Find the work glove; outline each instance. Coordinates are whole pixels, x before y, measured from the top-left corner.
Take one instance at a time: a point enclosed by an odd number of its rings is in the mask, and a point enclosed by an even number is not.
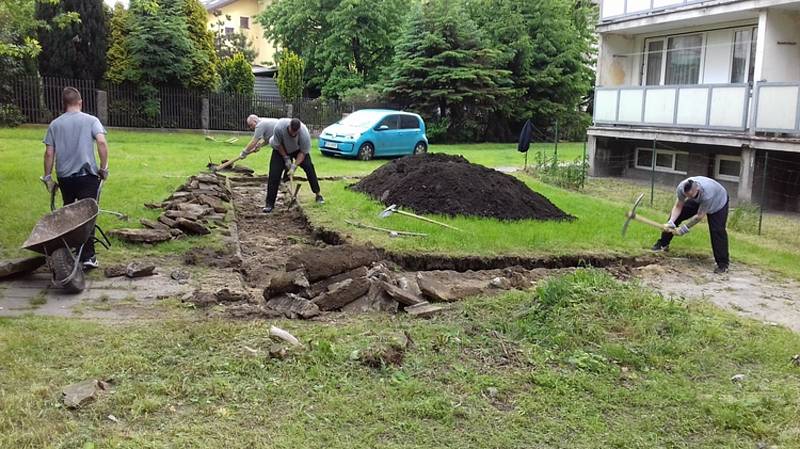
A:
[[[291,166],[292,165],[291,160],[287,155],[285,158],[284,156],[284,162],[286,170],[289,170]]]
[[[48,192],[52,192],[56,187],[56,183],[52,180],[52,176],[51,175],[48,175],[40,177],[41,182],[42,181],[46,188]]]
[[[99,176],[101,180],[107,180],[109,175],[109,170],[106,168],[102,168],[98,170],[98,176]]]
[[[690,229],[689,227],[685,225],[681,225],[678,229],[677,227],[677,235],[682,236],[689,233]]]
[[[668,229],[676,229],[677,226],[675,224],[672,220],[669,220],[668,222],[664,224],[664,227]]]
[[[292,163],[288,169],[288,172],[289,176],[292,176],[295,171],[297,167],[296,164]]]

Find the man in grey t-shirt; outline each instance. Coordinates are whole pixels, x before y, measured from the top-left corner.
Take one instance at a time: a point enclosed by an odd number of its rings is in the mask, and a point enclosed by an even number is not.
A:
[[[79,91],[72,87],[67,87],[62,91],[62,96],[65,112],[50,123],[43,142],[46,146],[44,156],[44,175],[40,178],[50,190],[56,186],[51,179],[54,165],[64,204],[69,204],[84,198],[97,198],[100,182],[108,177],[108,148],[105,136],[106,131],[97,118],[82,112],[82,100]],[[96,260],[92,235],[84,246],[81,259],[85,268],[95,268],[99,266]],[[100,162],[99,168],[94,153],[95,141]]]
[[[711,178],[700,176],[695,176],[684,180],[679,183],[676,190],[676,201],[671,212],[668,222],[663,226],[671,232],[663,232],[660,238],[653,247],[653,251],[667,251],[673,235],[681,236],[687,234],[693,226],[700,222],[703,218],[708,217],[712,248],[716,264],[715,273],[723,273],[728,270],[729,262],[728,241],[726,227],[729,206],[729,195],[723,186]]]
[[[305,125],[298,118],[282,118],[275,125],[273,134],[269,142],[273,149],[271,157],[267,188],[266,206],[263,210],[266,214],[272,212],[277,198],[277,192],[284,169],[288,175],[292,175],[298,165],[305,171],[312,190],[315,194],[315,201],[321,204],[325,202],[320,192],[320,187],[310,153],[311,143],[310,133]]]
[[[240,154],[240,158],[244,159],[250,154],[257,152],[260,148],[268,143],[273,134],[273,131],[279,119],[271,118],[261,118],[254,114],[251,114],[247,119],[247,124],[250,129],[254,131],[252,139]]]

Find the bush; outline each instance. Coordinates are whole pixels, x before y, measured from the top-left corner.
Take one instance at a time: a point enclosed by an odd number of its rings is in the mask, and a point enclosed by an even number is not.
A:
[[[0,126],[7,127],[16,127],[24,123],[26,119],[19,109],[15,105],[9,104],[2,104],[0,107]]]
[[[219,70],[221,79],[220,88],[221,92],[242,95],[252,96],[254,92],[254,88],[255,78],[252,72],[252,68],[250,64],[242,53],[236,53],[233,57],[225,59],[220,63]]]
[[[587,175],[588,167],[588,162],[581,158],[577,158],[573,161],[560,161],[554,156],[549,156],[540,151],[536,153],[534,165],[528,169],[531,173],[545,183],[568,189],[578,190],[582,188]]]
[[[760,214],[761,209],[759,205],[751,203],[739,203],[736,207],[731,209],[728,220],[728,227],[733,230],[740,232],[751,234],[757,234]]]
[[[282,56],[279,62],[277,82],[280,94],[285,100],[293,100],[301,97],[303,90],[303,76],[305,65],[304,61],[296,54],[290,51],[286,51]]]
[[[448,136],[448,132],[450,125],[450,121],[447,117],[439,120],[427,123],[426,131],[426,135],[430,143],[441,143],[445,142]]]

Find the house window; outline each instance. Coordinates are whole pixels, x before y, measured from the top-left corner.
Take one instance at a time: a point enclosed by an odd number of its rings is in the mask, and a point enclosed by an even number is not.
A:
[[[715,159],[715,169],[714,174],[716,179],[734,182],[739,182],[741,171],[741,157],[724,155],[717,155]]]
[[[734,35],[733,54],[731,70],[731,83],[752,83],[754,75],[755,58],[757,37],[757,27],[735,31]]]
[[[645,85],[685,85],[698,84],[701,76],[705,34],[699,34],[684,35],[646,40],[646,52],[644,73],[645,77],[643,81]]]
[[[234,33],[234,29],[231,27],[226,27],[225,30],[225,35],[232,35]]]
[[[682,174],[686,174],[688,169],[688,152],[683,152],[657,149],[655,153],[655,171]],[[639,148],[636,151],[636,156],[635,167],[640,169],[653,170],[653,149]]]
[[[243,29],[249,29],[249,17],[240,17],[240,28]]]

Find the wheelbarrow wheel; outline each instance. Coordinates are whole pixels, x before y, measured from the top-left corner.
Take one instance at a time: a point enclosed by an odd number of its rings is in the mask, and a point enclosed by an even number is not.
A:
[[[73,272],[75,261],[72,253],[69,249],[61,247],[53,251],[50,256],[50,264],[54,279],[59,280],[63,280],[69,277]],[[76,274],[71,281],[62,288],[69,293],[81,293],[85,288],[85,279],[82,267],[78,267]]]

